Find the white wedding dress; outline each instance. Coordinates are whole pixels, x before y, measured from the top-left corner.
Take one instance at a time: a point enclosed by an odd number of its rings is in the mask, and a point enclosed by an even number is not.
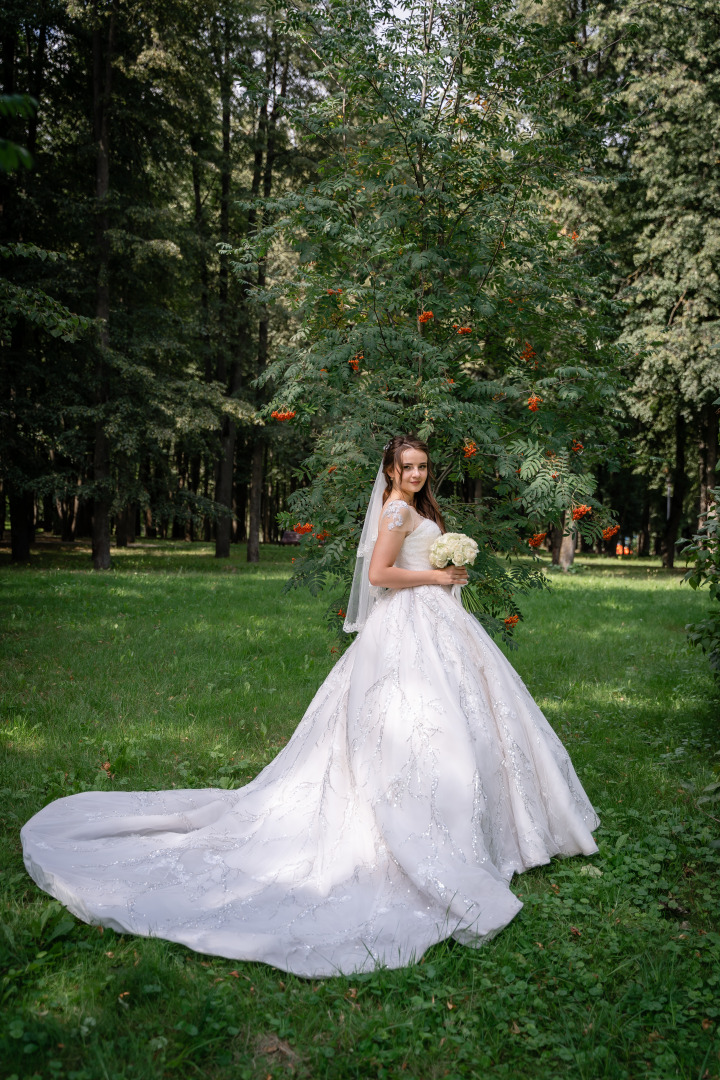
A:
[[[523,906],[509,889],[511,876],[558,856],[598,851],[590,831],[599,824],[566,752],[508,660],[447,587],[423,586],[387,592],[375,605],[364,628],[324,681],[286,748],[245,788],[146,792],[87,792],[52,802],[21,830],[26,867],[38,885],[85,922],[182,943],[197,951],[235,959],[256,960],[308,977],[407,965],[445,937],[476,946],[502,929]],[[429,569],[429,549],[441,530],[434,522],[422,518],[404,542],[396,565],[412,570]],[[387,528],[408,522],[409,507],[396,501],[382,513]]]

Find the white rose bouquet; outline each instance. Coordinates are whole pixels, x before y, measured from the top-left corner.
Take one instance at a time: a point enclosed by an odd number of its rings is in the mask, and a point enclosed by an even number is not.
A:
[[[432,545],[429,556],[432,566],[436,568],[443,568],[451,563],[457,566],[473,564],[478,552],[478,545],[473,539],[462,533],[449,532],[440,536]]]

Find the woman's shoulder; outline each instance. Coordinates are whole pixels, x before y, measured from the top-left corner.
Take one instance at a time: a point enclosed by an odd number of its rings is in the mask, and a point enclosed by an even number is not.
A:
[[[389,499],[385,504],[382,510],[381,519],[386,521],[388,529],[404,527],[412,523],[412,509],[407,502],[401,499]]]

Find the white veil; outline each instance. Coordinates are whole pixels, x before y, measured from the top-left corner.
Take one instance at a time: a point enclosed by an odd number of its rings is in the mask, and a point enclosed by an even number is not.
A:
[[[356,562],[346,616],[343,627],[345,632],[350,633],[360,630],[364,625],[376,601],[384,590],[371,585],[369,579],[369,567],[378,533],[379,521],[383,503],[382,497],[387,485],[381,462],[370,498],[356,554]]]

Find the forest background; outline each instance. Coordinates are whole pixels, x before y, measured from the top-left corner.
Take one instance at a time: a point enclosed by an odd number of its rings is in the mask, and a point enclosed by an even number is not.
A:
[[[13,559],[26,560],[39,530],[67,541],[91,536],[94,567],[109,567],[111,538],[122,547],[139,536],[214,541],[218,557],[245,540],[249,562],[299,518],[306,567],[297,578],[315,586],[353,550],[352,535],[387,434],[409,426],[432,440],[445,513],[505,553],[544,544],[558,561],[570,525],[569,541],[606,552],[633,536],[637,555],[658,554],[666,567],[706,513],[715,482],[720,386],[719,287],[720,6],[713,0],[692,3],[427,3],[402,9],[378,3],[277,7],[255,2],[9,0],[2,12],[3,171],[0,175],[0,529],[9,515]],[[512,581],[497,570],[483,607],[495,616],[512,610]]]

